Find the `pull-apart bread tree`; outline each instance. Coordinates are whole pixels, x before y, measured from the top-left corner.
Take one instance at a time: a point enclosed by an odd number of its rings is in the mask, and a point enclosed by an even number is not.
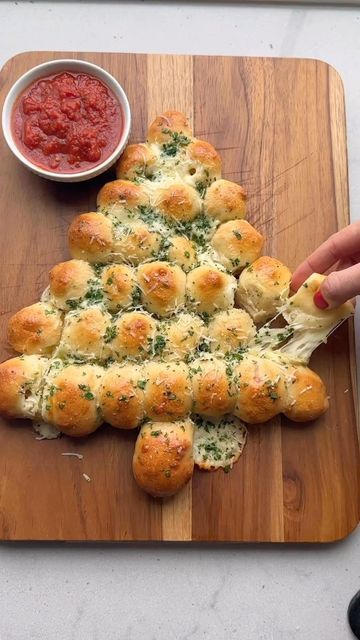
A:
[[[168,496],[178,491],[192,477],[195,464],[203,470],[230,469],[239,458],[246,441],[246,425],[264,423],[280,413],[299,423],[315,419],[328,409],[327,391],[320,377],[307,366],[312,353],[342,321],[354,312],[351,302],[329,312],[316,309],[312,299],[324,276],[313,274],[294,296],[289,297],[290,270],[277,259],[262,255],[264,238],[246,219],[246,196],[242,186],[221,178],[221,159],[211,144],[193,137],[184,115],[171,110],[156,118],[149,128],[147,143],[129,145],[117,165],[117,179],[102,186],[97,198],[97,211],[78,215],[69,227],[69,243],[72,259],[51,268],[49,284],[40,301],[17,312],[9,321],[8,338],[11,345],[20,355],[0,364],[0,412],[7,417],[30,418],[37,429],[49,437],[60,433],[76,437],[90,435],[105,421],[117,429],[139,429],[133,460],[134,477],[141,487],[154,496]],[[269,324],[275,316],[282,316],[284,327],[274,329]]]

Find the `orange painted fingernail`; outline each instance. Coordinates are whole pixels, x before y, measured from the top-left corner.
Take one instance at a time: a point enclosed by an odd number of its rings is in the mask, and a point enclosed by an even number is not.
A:
[[[314,303],[319,309],[324,310],[327,308],[328,308],[329,304],[328,303],[323,296],[320,290],[318,290],[314,295],[313,297]]]

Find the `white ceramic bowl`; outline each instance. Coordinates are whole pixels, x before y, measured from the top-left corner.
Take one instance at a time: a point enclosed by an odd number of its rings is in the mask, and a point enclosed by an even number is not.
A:
[[[5,139],[10,149],[23,165],[38,175],[51,180],[62,182],[77,182],[90,179],[104,172],[117,160],[127,143],[130,132],[131,122],[131,113],[129,103],[125,92],[115,78],[102,68],[86,61],[70,59],[61,59],[43,63],[29,70],[14,83],[6,97],[2,113],[2,126]],[[43,77],[63,72],[65,71],[87,73],[96,77],[109,87],[120,103],[123,119],[123,131],[115,151],[101,163],[87,170],[69,173],[62,173],[44,169],[38,166],[24,156],[14,140],[11,127],[11,116],[14,105],[18,97],[30,84]]]

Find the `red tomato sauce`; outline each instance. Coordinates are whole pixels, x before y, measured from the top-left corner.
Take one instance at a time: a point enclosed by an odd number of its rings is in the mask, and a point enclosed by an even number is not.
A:
[[[60,74],[42,78],[31,85],[21,94],[14,107],[12,115],[12,130],[18,147],[25,157],[35,164],[47,170],[62,173],[72,173],[86,170],[99,164],[108,158],[115,149],[120,139],[123,127],[121,107],[115,96],[107,86],[93,76],[83,73],[64,72]]]

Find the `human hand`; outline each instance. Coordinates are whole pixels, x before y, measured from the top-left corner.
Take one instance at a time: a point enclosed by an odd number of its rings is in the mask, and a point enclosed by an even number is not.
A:
[[[320,309],[333,308],[360,294],[360,220],[332,235],[309,256],[295,271],[292,278],[292,288],[296,291],[313,272],[323,273],[331,269],[331,272],[324,281],[319,290],[314,294],[314,302]]]

